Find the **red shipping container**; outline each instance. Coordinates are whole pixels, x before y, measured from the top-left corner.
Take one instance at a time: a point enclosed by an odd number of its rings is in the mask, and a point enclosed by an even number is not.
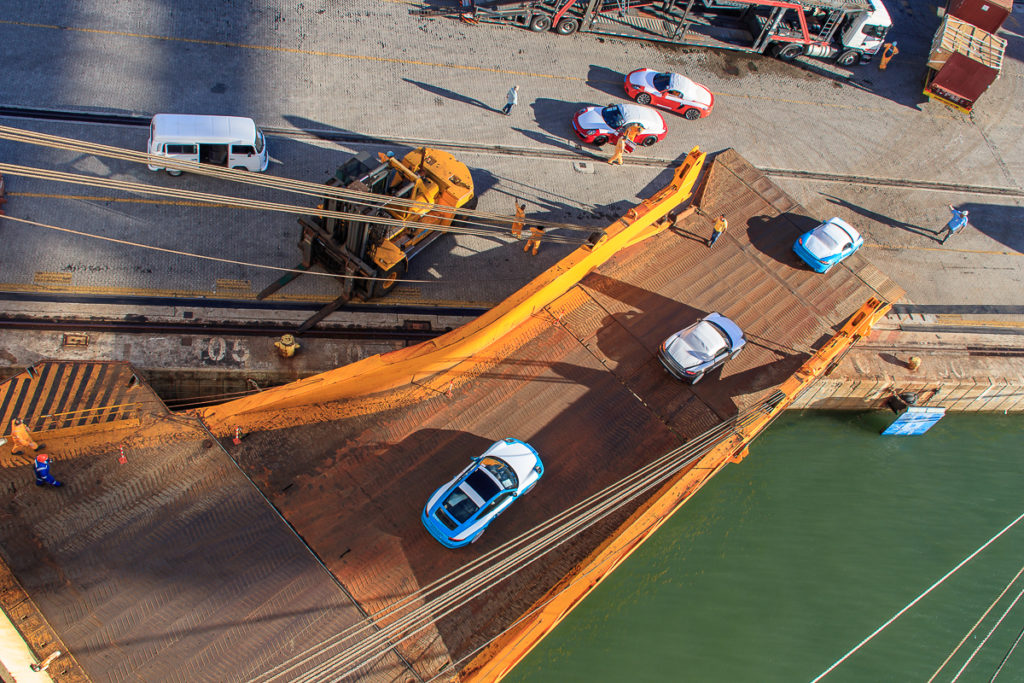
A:
[[[1003,24],[1012,11],[1013,5],[1013,0],[948,0],[947,13],[979,28],[989,33],[995,33]]]

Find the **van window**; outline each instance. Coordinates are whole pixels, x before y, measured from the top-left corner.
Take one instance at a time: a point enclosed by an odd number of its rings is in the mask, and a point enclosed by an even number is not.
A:
[[[165,145],[165,153],[170,154],[196,154],[196,145],[171,144],[169,143]]]
[[[265,140],[263,132],[257,127],[256,130],[255,148],[258,153],[262,154],[265,144]]]
[[[250,145],[232,145],[231,150],[232,155],[252,155],[256,153],[254,147]]]

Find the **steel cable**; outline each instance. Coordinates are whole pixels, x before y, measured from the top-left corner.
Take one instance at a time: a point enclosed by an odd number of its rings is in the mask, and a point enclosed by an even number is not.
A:
[[[324,666],[336,667],[340,664],[350,664],[356,656],[364,659],[356,667],[365,666],[369,649],[384,647],[382,654],[395,645],[389,641],[394,634],[402,629],[417,628],[402,641],[424,628],[415,622],[426,614],[432,621],[453,611],[466,602],[463,598],[482,585],[507,578],[506,569],[518,569],[530,563],[580,530],[586,528],[643,493],[686,465],[716,443],[724,434],[733,432],[736,422],[730,421],[710,430],[693,441],[664,455],[604,490],[596,493],[536,528],[507,543],[372,616],[379,621],[407,607],[411,602],[425,599],[446,585],[461,579],[481,565],[492,561],[503,553],[512,552],[508,557],[463,583],[459,588],[448,591],[443,597],[408,614],[385,627],[375,640],[368,639],[321,664],[315,674],[325,673]],[[306,656],[313,650],[319,652],[358,635],[370,626],[348,628],[333,638],[290,660],[285,665]],[[576,514],[589,506],[591,510],[585,514]],[[280,675],[272,670],[265,675]],[[443,614],[438,614],[438,610],[446,608]]]
[[[452,214],[461,222],[495,230],[494,222],[510,225],[523,220],[517,217],[472,209],[451,207],[324,184],[265,175],[165,157],[142,152],[0,125],[0,138],[19,142],[149,165],[156,161],[163,167],[273,189],[316,197],[328,197],[347,200],[356,204],[369,207],[398,207],[419,213]],[[528,224],[554,229],[594,233],[593,229],[560,222],[531,219]],[[308,209],[305,213],[319,215]]]

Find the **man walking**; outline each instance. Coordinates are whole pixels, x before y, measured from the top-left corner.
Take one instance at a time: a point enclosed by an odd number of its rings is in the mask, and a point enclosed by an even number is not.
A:
[[[523,230],[525,222],[525,204],[520,204],[517,198],[515,202],[515,219],[512,224],[511,229],[512,236],[517,239],[519,239]]]
[[[622,165],[623,161],[623,153],[631,153],[635,147],[634,139],[640,130],[640,126],[636,124],[632,124],[623,131],[620,132],[613,155],[609,158],[608,163],[614,165]]]
[[[518,103],[518,85],[513,85],[507,93],[507,101],[502,110],[505,115],[510,115],[510,112],[514,106]]]
[[[537,255],[542,237],[544,233],[544,228],[540,226],[530,226],[531,237],[529,238],[524,246],[524,253],[528,251],[532,248],[532,254]]]
[[[33,441],[27,427],[21,418],[14,418],[12,422],[11,432],[14,443],[11,450],[12,454],[20,454],[25,447],[34,452],[42,446]]]
[[[713,247],[716,242],[728,227],[728,222],[724,215],[720,215],[716,221],[713,228],[713,232],[708,242],[709,249]]]
[[[958,211],[950,204],[948,206],[953,216],[946,225],[948,232],[941,241],[941,244],[944,244],[946,240],[964,227],[968,222],[968,210]]]
[[[43,486],[48,484],[54,487],[60,487],[63,485],[61,481],[56,480],[50,472],[50,460],[48,454],[39,454],[35,460],[34,466],[37,486]]]

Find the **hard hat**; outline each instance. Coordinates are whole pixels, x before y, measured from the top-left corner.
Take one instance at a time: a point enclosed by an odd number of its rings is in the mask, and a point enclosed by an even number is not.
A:
[[[44,463],[48,461],[49,457],[47,454],[39,454],[36,458],[37,462]]]
[[[21,419],[16,417],[13,421],[14,423],[14,424],[18,425],[22,424],[22,420]]]

